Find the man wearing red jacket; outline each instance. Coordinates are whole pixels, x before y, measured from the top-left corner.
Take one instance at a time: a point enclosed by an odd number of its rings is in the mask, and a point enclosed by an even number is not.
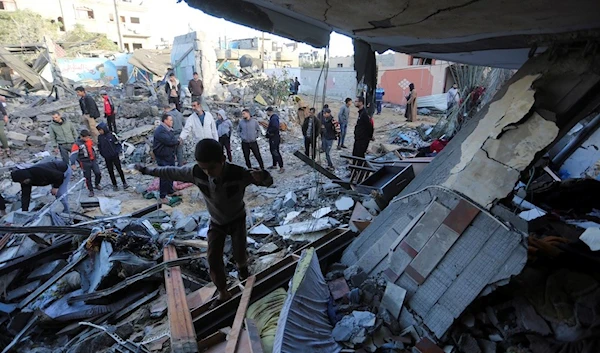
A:
[[[76,162],[79,162],[80,166],[83,171],[86,180],[86,184],[89,191],[89,197],[94,197],[94,189],[92,185],[91,178],[92,170],[95,176],[95,188],[98,190],[103,190],[100,184],[101,178],[101,174],[97,160],[97,152],[93,145],[90,132],[87,130],[82,130],[80,134],[80,138],[72,147],[70,160],[72,169],[76,171]]]
[[[103,100],[104,111],[107,122],[108,128],[111,132],[117,133],[116,120],[116,113],[114,104],[111,98],[110,98],[105,90],[100,90],[100,94]]]

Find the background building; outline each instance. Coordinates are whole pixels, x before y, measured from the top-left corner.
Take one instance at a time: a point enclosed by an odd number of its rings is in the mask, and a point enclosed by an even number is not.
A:
[[[249,55],[255,59],[263,59],[263,68],[275,68],[298,67],[298,55],[295,51],[297,47],[297,43],[289,44],[282,44],[269,38],[254,37],[250,38],[238,39],[227,41],[227,39],[219,40],[219,44],[220,48],[216,50],[218,63],[227,60],[237,65],[238,59],[244,55]]]
[[[39,14],[46,18],[54,20],[62,24],[61,30],[66,31],[72,30],[77,24],[82,25],[86,31],[94,33],[102,33],[126,51],[144,48],[154,48],[155,44],[151,38],[151,19],[148,5],[140,0],[0,0],[0,10],[8,11],[21,10],[30,10]]]

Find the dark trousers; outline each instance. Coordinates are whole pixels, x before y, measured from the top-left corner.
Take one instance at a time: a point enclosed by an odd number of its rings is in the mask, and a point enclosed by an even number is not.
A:
[[[58,145],[58,147],[62,160],[68,165],[70,165],[70,158],[71,150],[73,143],[69,143],[71,144],[62,144]]]
[[[209,272],[211,279],[219,291],[223,291],[227,289],[227,284],[224,264],[223,259],[225,242],[227,235],[231,236],[233,258],[239,270],[247,268],[247,243],[246,216],[225,225],[218,225],[211,221],[207,235],[208,243],[207,257],[209,268]]]
[[[273,164],[271,165],[275,166],[279,165],[280,168],[283,168],[283,160],[281,154],[279,150],[281,139],[279,135],[268,138],[270,139],[269,140],[269,144],[270,150],[272,156]]]
[[[169,97],[168,99],[168,103],[174,103],[176,105],[176,109],[181,112],[181,106],[179,97]]]
[[[95,184],[96,186],[100,185],[101,177],[101,173],[98,164],[96,160],[91,160],[93,161],[84,162],[81,166],[83,170],[84,176],[86,180],[86,184],[89,191],[93,191],[91,176],[93,171],[95,178]]]
[[[311,138],[306,137],[304,138],[305,150],[305,154],[306,156],[310,156],[313,160],[316,158],[316,152],[315,145],[311,139]]]
[[[119,157],[115,157],[113,158],[105,158],[106,165],[108,170],[109,176],[111,180],[113,186],[117,186],[117,183],[114,171],[115,167],[119,174],[122,182],[124,186],[126,184],[125,177],[124,175]]]
[[[173,181],[168,179],[160,178],[159,188],[160,198],[165,198],[169,194],[174,193]],[[160,157],[156,156],[156,162],[158,166],[175,166],[175,156],[171,156],[166,158],[164,157]]]
[[[381,114],[382,108],[382,101],[377,101],[376,104],[377,114]]]
[[[365,158],[365,155],[368,148],[369,142],[369,140],[355,140],[354,144],[353,149],[352,155],[356,157]]]
[[[108,127],[111,132],[117,133],[116,120],[116,114],[114,113],[110,115],[105,115],[105,119],[106,117]]]
[[[261,170],[264,169],[264,165],[257,142],[255,141],[253,142],[242,142],[242,148],[247,168],[250,169],[252,168],[252,165],[250,161],[250,152],[251,150],[259,164]]]
[[[226,135],[223,135],[219,137],[219,141],[221,144],[227,155],[229,162],[232,162],[231,145],[230,140],[230,136]]]
[[[0,195],[0,211],[5,211],[6,209],[6,204],[5,200],[1,194]]]

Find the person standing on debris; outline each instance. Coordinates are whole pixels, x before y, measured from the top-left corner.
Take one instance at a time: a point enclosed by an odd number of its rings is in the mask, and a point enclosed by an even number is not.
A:
[[[405,113],[406,120],[409,122],[414,122],[417,118],[417,93],[415,89],[415,85],[411,82],[409,86],[410,91],[409,95],[405,97],[407,101]]]
[[[2,195],[0,193],[0,217],[2,217],[6,215],[6,202]]]
[[[346,98],[345,103],[340,110],[338,114],[338,121],[340,125],[340,137],[338,143],[337,149],[339,150],[343,148],[348,148],[344,144],[347,131],[348,121],[349,121],[350,107],[352,103],[352,98]]]
[[[196,143],[203,139],[210,138],[218,141],[218,136],[215,119],[210,112],[205,112],[202,107],[200,101],[193,101],[192,106],[193,114],[188,117],[182,131],[180,137],[180,141],[184,142],[191,135],[193,139],[194,143]]]
[[[381,87],[377,87],[375,91],[375,95],[376,107],[377,115],[380,115],[382,110],[382,106],[383,98],[385,94],[385,90]]]
[[[74,125],[70,121],[63,118],[58,112],[53,112],[52,117],[53,121],[50,125],[50,129],[49,130],[51,139],[55,145],[55,152],[60,155],[62,159],[65,163],[69,163],[70,154],[73,145],[78,138],[78,134]]]
[[[242,142],[242,148],[247,168],[252,170],[252,165],[250,159],[250,152],[251,150],[259,164],[261,170],[265,170],[264,165],[260,152],[257,140],[261,132],[258,122],[254,119],[252,117],[248,109],[244,109],[242,112],[243,119],[238,123],[238,132]]]
[[[302,128],[304,138],[305,150],[305,155],[310,156],[314,160],[316,156],[316,145],[317,137],[321,130],[321,124],[319,119],[315,115],[315,108],[310,108],[309,112],[309,116],[305,119]]]
[[[100,94],[103,100],[104,111],[107,122],[108,127],[111,132],[117,133],[116,120],[116,112],[114,104],[112,100],[108,95],[106,90],[100,90]]]
[[[213,303],[212,307],[219,305],[231,298],[231,294],[227,290],[227,277],[223,260],[225,242],[227,235],[231,235],[233,258],[238,268],[239,278],[242,282],[250,275],[247,260],[247,244],[246,213],[244,199],[245,188],[251,184],[267,187],[273,185],[273,179],[267,171],[250,171],[240,166],[228,163],[220,145],[217,141],[210,139],[204,139],[197,144],[195,150],[196,164],[182,167],[166,167],[150,168],[139,164],[135,167],[144,174],[177,181],[190,182],[198,186],[204,197],[208,211],[211,217],[207,238],[208,244],[207,256],[210,276],[219,293],[218,299]]]
[[[110,130],[106,123],[100,123],[97,127],[99,132],[98,143],[98,149],[100,153],[104,158],[113,187],[116,192],[118,189],[117,183],[114,171],[115,167],[117,169],[123,185],[123,189],[127,189],[129,187],[127,183],[123,172],[119,154],[121,153],[122,147],[115,133],[110,131]]]
[[[96,121],[100,116],[98,108],[95,101],[91,96],[87,94],[84,88],[80,86],[75,89],[76,93],[79,98],[79,102],[82,113],[82,119],[92,137],[93,142],[97,143],[98,132],[96,128],[97,124]]]
[[[272,156],[273,164],[269,169],[276,169],[279,165],[279,173],[284,173],[283,161],[282,156],[280,152],[280,144],[281,140],[280,133],[280,123],[278,114],[274,114],[274,110],[271,106],[266,109],[267,114],[269,117],[269,124],[267,130],[267,137],[269,140],[270,151]]]
[[[87,130],[82,130],[80,134],[80,138],[72,147],[70,160],[72,169],[76,171],[76,162],[79,162],[80,167],[83,171],[84,176],[86,180],[86,184],[89,191],[89,197],[94,197],[94,188],[92,184],[91,175],[93,171],[95,178],[95,188],[98,190],[103,190],[100,184],[101,178],[101,174],[97,160],[97,152],[91,139],[91,133]]]
[[[352,155],[356,157],[364,158],[370,141],[374,139],[374,128],[370,118],[364,105],[364,97],[357,97],[355,102],[355,106],[359,109],[357,123],[355,127],[354,135],[355,139]]]
[[[323,128],[325,121],[324,115],[324,111],[325,109],[329,109],[329,105],[325,103],[322,109],[318,114],[317,117],[320,122],[321,126],[321,130],[319,133],[318,138],[320,138],[321,142],[319,145],[320,147],[320,153],[323,153],[325,149],[324,144],[323,135],[324,131]]]
[[[165,113],[169,115],[173,118],[173,127],[172,127],[174,135],[179,138],[182,132],[183,128],[183,120],[184,122],[183,114],[176,109],[176,105],[174,103],[170,103],[168,106],[164,107]],[[177,147],[176,153],[177,165],[182,167],[184,164],[183,151],[183,143],[179,143]]]
[[[5,128],[9,121],[8,114],[5,107],[5,103],[6,99],[4,96],[0,96],[0,114],[2,115],[2,119],[0,119],[0,141],[2,145],[3,150],[6,152],[7,156],[11,156],[8,140],[5,132]],[[0,156],[3,156],[3,151],[0,149]]]
[[[158,166],[175,166],[175,158],[177,146],[180,144],[180,140],[175,135],[173,131],[173,119],[169,114],[164,114],[161,118],[161,124],[156,129],[154,133],[153,152]],[[160,199],[161,203],[165,204],[169,202],[166,197],[168,195],[175,194],[173,186],[173,179],[161,177],[159,187]],[[188,120],[192,118],[193,117],[189,117]]]
[[[225,150],[228,158],[228,162],[232,162],[231,146],[230,139],[233,128],[233,124],[227,117],[226,112],[222,109],[217,112],[217,132],[219,136],[219,141]]]
[[[168,102],[176,104],[176,109],[181,112],[180,98],[181,86],[174,73],[170,73],[165,85],[165,91],[168,97]]]
[[[331,109],[327,108],[323,110],[323,115],[324,121],[322,131],[322,140],[323,148],[325,152],[329,170],[335,170],[334,166],[331,159],[330,152],[334,142],[336,138],[336,131],[333,119],[331,115]]]
[[[29,168],[23,169],[18,169],[11,172],[12,180],[21,184],[22,197],[21,195],[22,210],[26,212],[29,211],[31,196],[32,186],[43,186],[52,185],[51,192],[57,199],[64,195],[68,192],[68,184],[71,178],[72,172],[67,163],[60,160],[55,160],[50,162],[38,163]],[[68,196],[64,196],[61,200],[64,212],[69,213]]]
[[[459,103],[460,99],[460,96],[458,90],[458,86],[455,82],[452,87],[447,93],[447,112],[449,115],[455,105]]]
[[[193,75],[193,79],[189,81],[188,86],[188,88],[190,92],[192,97],[192,101],[197,101],[202,102],[202,97],[204,89],[203,82],[199,78],[198,72],[194,72]]]
[[[294,95],[298,95],[299,91],[300,82],[299,82],[297,77],[295,77],[295,79],[293,83],[293,93]]]

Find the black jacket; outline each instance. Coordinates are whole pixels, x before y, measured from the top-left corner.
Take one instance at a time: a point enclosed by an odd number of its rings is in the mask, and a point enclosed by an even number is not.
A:
[[[101,129],[105,132],[98,136],[98,144],[97,144],[99,152],[105,159],[111,159],[118,158],[121,151],[122,147],[120,143],[114,133],[110,131],[106,123],[100,123],[96,128]]]
[[[324,122],[323,136],[322,134],[323,139],[328,140],[334,140],[336,139],[336,135],[335,128],[333,122],[333,118],[328,119],[330,120],[325,119]]]
[[[319,119],[317,117],[313,116],[308,116],[310,117],[305,118],[302,128],[303,136],[306,138],[311,136],[308,136],[308,131],[309,119],[313,119],[313,126],[312,137],[313,141],[315,140],[317,136],[321,133],[321,123]]]
[[[166,159],[174,158],[179,141],[177,136],[163,124],[160,124],[156,129],[154,133],[153,150],[154,154],[157,158]]]
[[[21,183],[22,191],[22,211],[28,211],[30,202],[32,186],[43,186],[52,185],[53,188],[59,188],[64,181],[65,177],[64,174],[69,166],[61,160],[56,160],[51,162],[40,163],[26,169],[14,170],[11,174],[13,181]],[[25,179],[31,180],[28,184],[22,184]]]
[[[374,128],[371,122],[371,120],[365,108],[359,110],[359,116],[355,127],[354,136],[356,141],[368,141],[372,139],[374,131]]]
[[[268,138],[270,138],[279,137],[280,133],[280,126],[279,117],[277,114],[273,114],[270,118],[266,134]]]
[[[85,96],[81,97],[79,100],[80,107],[83,115],[90,115],[90,117],[96,118],[100,118],[100,113],[98,109],[97,105],[95,101],[90,95],[86,93]]]

